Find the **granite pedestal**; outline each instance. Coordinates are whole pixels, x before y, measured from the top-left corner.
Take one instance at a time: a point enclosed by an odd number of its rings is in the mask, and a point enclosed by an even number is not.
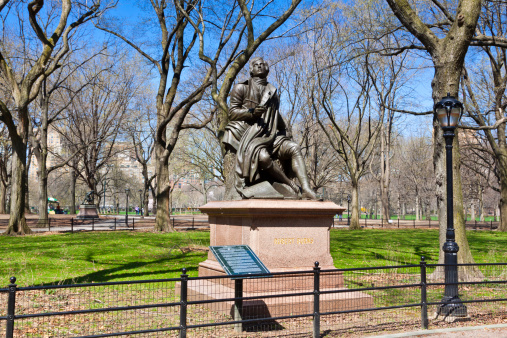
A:
[[[330,252],[330,240],[329,231],[333,224],[333,217],[345,209],[331,202],[296,200],[280,200],[250,199],[237,201],[216,201],[208,203],[200,208],[202,212],[208,214],[210,227],[210,245],[214,246],[246,244],[250,246],[270,272],[284,272],[311,271],[317,261],[322,271],[335,269]],[[307,274],[286,274],[270,278],[246,279],[243,284],[244,294],[250,296],[313,291],[314,276],[311,272]],[[243,311],[253,315],[257,312],[267,313],[273,316],[282,316],[301,311],[305,313],[313,304],[313,297],[297,296],[243,302]],[[194,300],[229,298],[234,291],[234,280],[226,279],[201,280],[189,282],[189,296]],[[372,305],[371,297],[359,292],[328,294],[321,296],[321,308],[330,310],[338,308],[344,310],[356,309]],[[328,290],[345,289],[342,273],[335,271],[323,271],[320,277],[320,287],[322,291]],[[226,275],[224,270],[210,251],[207,260],[199,264],[199,277],[207,276]],[[226,310],[232,305],[228,303],[214,303],[214,310]]]
[[[86,219],[99,218],[99,217],[96,206],[94,205],[83,204],[79,206],[79,213],[77,217],[75,218],[80,219]]]

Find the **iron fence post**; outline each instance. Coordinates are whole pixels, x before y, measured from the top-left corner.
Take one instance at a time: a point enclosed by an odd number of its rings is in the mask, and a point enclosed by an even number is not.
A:
[[[73,233],[73,231],[74,223],[73,218],[71,218],[71,233]]]
[[[192,219],[192,228],[194,231],[194,216]]]
[[[236,279],[235,282],[235,291],[234,289],[235,295],[233,296],[237,299],[234,300],[234,316],[233,320],[235,321],[242,321],[243,319],[243,298],[242,300],[243,294],[243,279]],[[243,331],[243,324],[240,322],[241,323],[236,323],[234,324],[234,328],[235,332],[240,333]]]
[[[10,280],[11,284],[9,286],[9,290],[7,310],[6,336],[6,338],[13,338],[14,327],[15,311],[15,304],[17,285],[15,284],[16,280],[16,278],[11,276]]]
[[[427,289],[426,270],[426,266],[425,257],[423,256],[420,263],[421,279],[421,324],[423,329],[428,329],[428,316],[427,295]]]
[[[48,216],[48,231],[51,231],[51,220]]]
[[[398,229],[400,226],[400,221],[399,223],[400,219],[398,214],[397,221],[398,225]]]
[[[175,223],[175,219],[173,216],[172,221],[172,225],[174,229]]]
[[[94,231],[94,218],[92,218],[92,231]]]
[[[493,224],[492,226],[493,221],[491,218],[490,223],[490,230],[493,230]]]
[[[116,232],[117,228],[117,220],[118,219],[114,218],[114,229]]]
[[[414,230],[416,228],[415,221],[415,217],[413,220],[413,224]]]
[[[179,338],[186,338],[187,322],[187,296],[188,280],[188,276],[186,273],[186,268],[183,268],[181,276],[180,305],[181,303],[180,310],[180,331]]]
[[[315,262],[315,265],[313,269],[314,275],[314,304],[313,325],[313,338],[320,338],[320,271],[319,262]]]
[[[135,229],[135,225],[134,216],[132,219],[133,224],[132,222],[133,230],[132,228],[133,232]]]

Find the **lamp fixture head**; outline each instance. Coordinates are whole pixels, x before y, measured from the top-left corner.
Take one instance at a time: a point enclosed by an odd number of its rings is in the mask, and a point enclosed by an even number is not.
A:
[[[454,97],[447,93],[447,96],[442,98],[442,99],[434,105],[434,111],[443,129],[454,129],[458,124],[464,111],[463,104]]]

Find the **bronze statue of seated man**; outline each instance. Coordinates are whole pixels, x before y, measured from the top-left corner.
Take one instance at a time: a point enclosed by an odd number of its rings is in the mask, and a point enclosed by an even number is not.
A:
[[[308,199],[316,199],[315,192],[311,189],[300,147],[287,136],[285,123],[279,112],[279,98],[276,88],[266,80],[269,70],[268,64],[259,56],[250,60],[250,79],[234,86],[230,94],[229,111],[229,121],[222,141],[228,150],[236,154],[236,160],[234,168],[234,186],[242,198],[249,198],[254,197],[251,192],[247,192],[248,188],[265,181],[282,183],[290,187],[299,198]],[[288,168],[300,182],[301,188],[291,180],[278,162],[286,162]]]

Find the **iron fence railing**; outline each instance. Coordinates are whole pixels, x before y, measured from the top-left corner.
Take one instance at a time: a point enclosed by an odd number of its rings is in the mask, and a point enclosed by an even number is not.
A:
[[[47,220],[29,219],[26,220],[28,226],[35,232],[69,232],[106,230],[110,231],[121,230],[139,230],[145,228],[153,228],[155,225],[155,219],[151,218],[143,218],[135,216],[130,216],[127,218],[123,217],[119,218],[93,218],[89,219],[69,218],[48,218]],[[197,220],[193,217],[189,217],[184,219],[171,218],[171,223],[175,228],[190,229],[198,229],[204,227],[209,227],[208,221]],[[6,230],[8,223],[8,219],[0,220],[0,233]]]
[[[417,229],[415,228],[426,229],[438,229],[439,225],[440,225],[438,220],[424,219],[426,220],[417,220],[413,219],[409,220],[399,219],[391,219],[387,221],[380,219],[368,219],[364,218],[359,220],[360,226],[364,228],[382,228],[386,227],[393,228]],[[495,230],[499,227],[499,222],[491,220],[489,221],[481,221],[474,220],[470,221],[466,221],[465,224],[467,230]],[[344,228],[348,225],[348,220],[345,218],[340,219],[334,218],[334,227],[340,227]]]
[[[433,326],[453,325],[446,317],[434,318],[442,302],[445,264],[426,264],[423,258],[419,264],[394,266],[323,270],[316,265],[311,271],[294,271],[242,276],[233,280],[227,276],[189,277],[185,268],[179,278],[135,281],[18,287],[13,276],[8,287],[0,290],[0,337],[107,337],[127,335],[155,336],[159,334],[183,337],[192,336],[227,336],[244,335],[244,330],[262,336],[280,336],[290,334],[297,336],[320,337],[323,332],[363,335],[367,333],[423,329]],[[460,279],[458,283],[462,303],[468,305],[468,317],[477,319],[482,323],[489,318],[507,315],[507,263],[485,264],[458,264]]]

